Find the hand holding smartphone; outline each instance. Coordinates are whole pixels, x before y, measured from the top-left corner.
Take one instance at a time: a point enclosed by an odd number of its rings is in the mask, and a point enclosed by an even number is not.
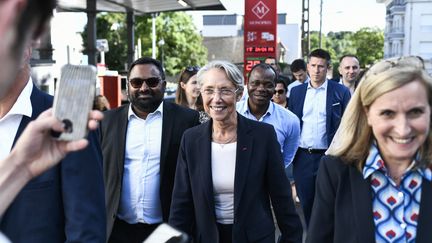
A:
[[[83,138],[88,134],[87,125],[89,113],[92,107],[95,94],[95,88],[97,76],[96,68],[92,66],[76,65],[67,64],[61,68],[61,76],[55,93],[53,109],[56,118],[63,122],[66,131],[62,133],[58,136],[58,139],[68,141],[77,140]]]

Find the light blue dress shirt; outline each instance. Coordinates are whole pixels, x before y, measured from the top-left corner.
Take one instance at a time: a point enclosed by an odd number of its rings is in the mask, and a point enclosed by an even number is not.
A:
[[[304,148],[321,149],[327,149],[329,145],[327,144],[326,123],[326,110],[327,92],[328,80],[326,80],[320,87],[316,88],[312,87],[310,81],[308,84],[303,109],[302,123],[303,122],[300,139],[300,147]]]
[[[139,118],[130,107],[128,117],[129,119],[126,140],[125,156],[123,178],[121,195],[119,207],[118,217],[130,224],[142,223],[151,224],[161,223],[163,221],[160,197],[160,160],[162,133],[163,101],[155,112],[149,114],[145,120]]]
[[[293,82],[287,86],[287,98],[289,98],[291,89],[295,87],[304,83],[308,83],[310,79],[308,76],[307,78],[303,83],[297,80]]]
[[[248,105],[248,100],[237,102],[237,111],[242,115],[249,119],[270,124],[274,127],[277,137],[277,139],[281,147],[285,167],[288,167],[291,163],[299,145],[300,131],[300,124],[299,120],[295,114],[279,105],[277,105],[272,102],[270,102],[268,109],[264,115],[258,120],[255,117],[250,111]]]

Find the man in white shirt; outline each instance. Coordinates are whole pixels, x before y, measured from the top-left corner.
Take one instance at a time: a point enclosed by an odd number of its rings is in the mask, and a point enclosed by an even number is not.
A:
[[[320,159],[330,144],[335,133],[340,123],[341,118],[350,98],[349,90],[345,87],[335,82],[328,81],[326,77],[328,68],[330,65],[330,55],[327,51],[320,49],[316,49],[309,54],[307,67],[310,78],[309,83],[305,83],[295,87],[291,91],[289,104],[289,108],[300,120],[301,131],[300,136],[300,144],[293,161],[294,166],[293,171],[295,181],[298,195],[300,199],[307,224],[308,224],[311,214],[315,191],[315,181]]]
[[[100,127],[100,138],[104,160],[104,174],[106,189],[107,219],[107,235],[112,243],[126,243],[143,242],[160,223],[168,220],[178,151],[182,135],[184,130],[199,124],[199,112],[168,102],[163,102],[163,98],[166,84],[164,71],[160,62],[152,58],[144,57],[133,62],[129,70],[127,87],[130,104],[106,112]]]
[[[349,54],[345,55],[344,55],[340,58],[340,62],[338,70],[341,76],[340,80],[340,84],[344,85],[345,86],[349,89],[351,94],[353,94],[359,74],[360,74],[360,67],[358,58],[355,55]]]

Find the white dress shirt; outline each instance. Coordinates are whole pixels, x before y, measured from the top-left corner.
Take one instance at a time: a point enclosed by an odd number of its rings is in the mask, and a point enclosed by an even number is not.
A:
[[[316,88],[312,87],[309,81],[308,85],[303,108],[303,114],[302,118],[303,124],[301,131],[300,142],[300,147],[304,148],[321,149],[328,149],[326,127],[326,103],[328,80],[326,80],[320,87]]]
[[[219,144],[212,141],[211,154],[211,165],[213,185],[216,220],[218,223],[225,224],[233,224],[234,220],[234,180],[235,176],[236,154],[237,142],[226,144]]]
[[[5,116],[0,119],[0,159],[3,159],[7,157],[11,150],[12,146],[14,140],[23,116],[31,117],[32,113],[32,106],[30,98],[33,88],[33,83],[31,77],[21,92],[18,98],[14,104],[11,109]]]
[[[149,114],[145,120],[140,118],[135,114],[130,105],[128,116],[129,121],[127,130],[123,179],[120,203],[118,213],[118,217],[130,224],[142,223],[153,224],[162,222],[162,212],[160,198],[160,160],[162,133],[163,101],[155,112]]]

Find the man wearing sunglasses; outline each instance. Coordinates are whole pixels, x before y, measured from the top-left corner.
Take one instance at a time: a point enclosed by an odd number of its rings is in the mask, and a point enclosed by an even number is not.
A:
[[[177,158],[181,138],[184,130],[199,124],[199,114],[195,111],[163,100],[166,84],[164,71],[160,62],[151,58],[145,57],[139,59],[132,63],[128,73],[127,92],[130,104],[105,112],[105,118],[100,125],[100,137],[104,160],[104,175],[106,190],[107,222],[107,234],[110,242],[143,242],[158,225],[168,219]]]
[[[279,105],[275,104],[271,100],[275,92],[276,82],[278,78],[277,71],[268,64],[262,63],[254,66],[249,74],[247,88],[249,96],[247,100],[241,101],[237,104],[237,111],[242,115],[250,119],[271,124],[275,129],[278,141],[281,147],[281,151],[283,155],[283,161],[286,171],[289,180],[293,183],[293,178],[290,165],[293,159],[299,143],[300,135],[300,122],[295,114]]]

